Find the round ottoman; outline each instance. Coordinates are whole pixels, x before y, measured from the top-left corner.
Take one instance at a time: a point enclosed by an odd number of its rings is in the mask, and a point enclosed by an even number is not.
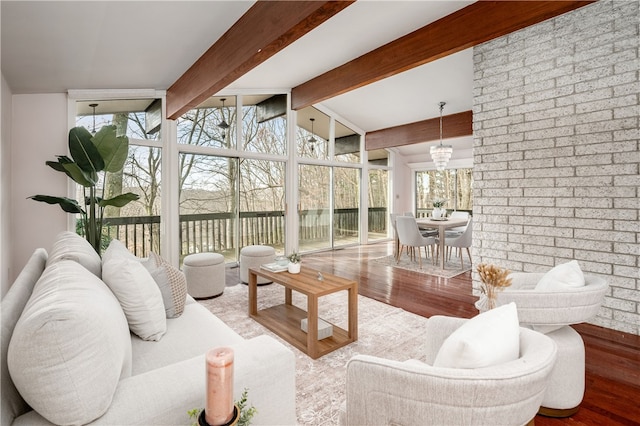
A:
[[[248,269],[259,267],[260,265],[274,262],[275,258],[275,250],[272,246],[258,245],[250,245],[252,246],[247,246],[241,249],[240,256],[240,278],[243,283],[248,284]],[[258,285],[271,283],[273,281],[260,277],[257,280]]]
[[[221,295],[224,290],[226,282],[225,277],[225,269],[224,256],[217,253],[199,253],[186,256],[183,262],[183,271],[186,277],[188,294],[197,299],[209,298]]]

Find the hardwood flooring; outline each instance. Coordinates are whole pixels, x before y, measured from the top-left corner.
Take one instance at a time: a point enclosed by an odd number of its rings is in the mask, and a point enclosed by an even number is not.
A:
[[[358,281],[360,294],[426,317],[434,315],[446,315],[469,318],[479,313],[473,305],[478,298],[471,293],[471,271],[449,279],[445,279],[379,265],[367,260],[393,253],[392,243],[381,243],[303,256],[303,263],[319,270]],[[586,351],[586,389],[583,401],[578,412],[569,418],[557,419],[537,415],[535,421],[538,426],[573,425],[640,425],[640,336],[632,335],[587,324],[579,324],[574,327],[584,339]]]

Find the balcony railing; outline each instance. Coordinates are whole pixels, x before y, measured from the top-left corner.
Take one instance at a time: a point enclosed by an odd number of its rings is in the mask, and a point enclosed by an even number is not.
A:
[[[236,249],[255,244],[263,244],[278,247],[284,247],[285,233],[285,220],[284,211],[261,211],[259,212],[242,212],[237,223],[232,213],[217,213],[180,215],[180,254],[181,258],[189,254],[203,252],[235,253]],[[150,250],[160,254],[160,216],[139,216],[135,217],[117,217],[105,219],[104,231],[110,239],[115,238],[123,242],[137,257],[148,257]],[[300,215],[299,234],[300,240],[328,239],[330,230],[330,218],[328,209],[302,211]],[[359,209],[335,209],[334,214],[334,225],[337,236],[357,233],[359,226]],[[369,232],[385,233],[387,220],[387,208],[370,208],[368,212]],[[235,239],[235,226],[240,226],[239,241]]]

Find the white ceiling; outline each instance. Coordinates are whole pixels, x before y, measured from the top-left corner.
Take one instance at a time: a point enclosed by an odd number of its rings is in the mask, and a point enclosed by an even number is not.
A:
[[[167,89],[252,5],[252,1],[10,1],[1,0],[1,71],[14,94],[66,92],[71,89]],[[383,1],[359,0],[221,91],[290,89],[312,78],[468,5],[474,1]],[[445,101],[444,115],[472,109],[472,90],[473,74],[472,51],[469,49],[325,101],[320,104],[361,130],[370,131],[418,121],[439,116],[438,102]],[[454,148],[453,159],[471,155],[472,137],[447,140]],[[401,153],[409,155],[412,163],[429,161],[428,145],[400,148]]]

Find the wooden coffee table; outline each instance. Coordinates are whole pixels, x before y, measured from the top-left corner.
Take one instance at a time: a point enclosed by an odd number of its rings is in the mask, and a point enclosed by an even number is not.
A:
[[[318,270],[302,266],[300,274],[291,274],[287,271],[279,272],[273,272],[259,268],[249,268],[249,315],[254,319],[306,354],[315,359],[357,340],[358,327],[357,322],[357,306],[358,286],[357,282],[326,273],[322,273],[324,280],[318,280]],[[318,341],[318,299],[323,296],[343,290],[348,291],[348,331],[333,325],[333,335]],[[258,311],[257,306],[258,287],[257,282],[257,276],[266,278],[285,287],[285,303]],[[307,296],[307,312],[292,304],[292,290]],[[301,330],[301,322],[303,318],[307,318],[308,333]]]

